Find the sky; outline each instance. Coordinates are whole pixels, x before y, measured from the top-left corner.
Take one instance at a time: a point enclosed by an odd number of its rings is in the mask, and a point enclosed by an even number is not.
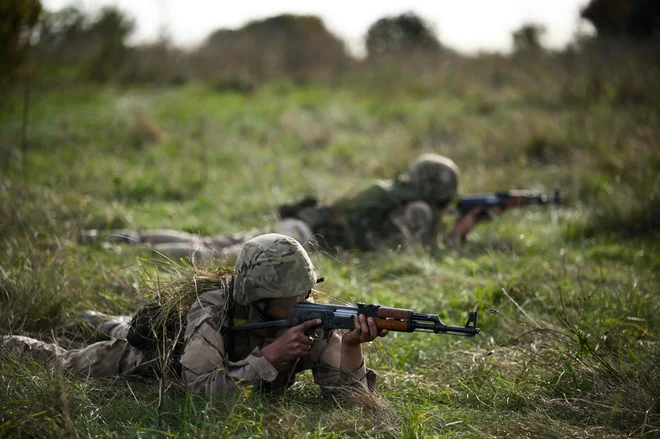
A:
[[[379,18],[410,12],[418,14],[430,23],[443,44],[465,53],[475,53],[481,51],[507,51],[511,49],[511,32],[525,23],[533,22],[545,25],[547,29],[544,42],[548,47],[559,48],[571,41],[577,28],[587,32],[591,31],[589,25],[579,19],[579,11],[589,0],[382,0],[378,1],[338,0],[329,1],[295,0],[262,1],[250,0],[228,1],[224,0],[73,0],[41,0],[48,10],[56,10],[73,3],[88,10],[96,10],[105,5],[115,5],[135,18],[137,26],[132,43],[155,41],[164,27],[175,44],[189,48],[199,45],[213,31],[219,28],[237,28],[251,20],[264,18],[282,13],[309,14],[320,16],[328,28],[346,42],[350,51],[359,56],[363,51],[363,38],[369,26]]]

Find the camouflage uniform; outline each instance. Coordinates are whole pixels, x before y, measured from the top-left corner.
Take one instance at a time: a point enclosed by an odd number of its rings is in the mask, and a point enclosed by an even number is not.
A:
[[[81,349],[66,350],[53,343],[46,343],[32,338],[20,336],[3,336],[1,342],[2,350],[16,356],[30,358],[41,363],[45,363],[53,360],[61,361],[65,371],[80,377],[103,378],[130,374],[145,377],[155,376],[155,352],[139,350],[130,345],[126,339],[117,339],[98,342]]]
[[[299,358],[296,362],[284,362],[273,365],[262,356],[260,349],[271,343],[287,329],[230,333],[223,330],[233,324],[260,322],[266,318],[260,310],[250,304],[262,299],[294,296],[312,288],[316,279],[311,261],[298,242],[283,235],[271,234],[260,236],[246,243],[238,258],[235,275],[225,287],[203,293],[194,301],[188,313],[179,362],[181,366],[180,378],[187,388],[195,393],[210,395],[232,392],[237,386],[251,385],[267,391],[283,390],[294,382],[295,374],[303,370],[311,369],[316,383],[327,393],[351,387],[374,389],[377,375],[362,364],[356,371],[341,371],[341,336],[334,332],[328,340],[316,339],[308,356]],[[129,325],[123,317],[104,323],[107,333],[121,338],[95,343],[83,349],[65,350],[55,345],[20,336],[2,336],[2,349],[43,362],[56,358],[62,361],[64,369],[77,376],[101,378],[127,374],[149,376],[156,374],[159,358],[155,349],[138,349],[128,341]],[[241,321],[239,309],[244,311],[245,321]]]
[[[407,175],[399,180],[379,182],[351,198],[342,199],[330,206],[318,206],[305,200],[298,206],[288,206],[284,210],[286,215],[299,219],[308,224],[322,245],[329,247],[355,248],[364,250],[373,248],[380,242],[395,238],[395,243],[410,246],[421,244],[432,249],[436,246],[440,212],[456,197],[459,172],[457,166],[448,158],[434,154],[424,154],[414,161]]]
[[[91,230],[83,230],[81,237],[84,244],[100,238],[116,243],[125,243],[133,245],[142,245],[156,252],[174,260],[185,259],[207,262],[215,257],[236,256],[246,241],[260,234],[259,230],[253,229],[248,232],[214,237],[168,229],[162,229],[143,231],[124,229],[116,229],[107,231]]]
[[[215,258],[236,257],[246,241],[266,232],[255,229],[246,232],[217,236],[205,236],[187,232],[168,229],[162,229],[142,231],[126,229],[118,229],[103,231],[93,230],[83,230],[81,236],[83,243],[87,243],[102,238],[110,242],[144,246],[175,261],[182,259],[206,263]],[[292,237],[304,245],[311,241],[312,235],[308,227],[301,221],[291,218],[278,221],[273,228],[274,232]]]
[[[393,237],[398,238],[398,243],[411,246],[430,238],[429,232],[436,217],[430,205],[422,200],[416,190],[405,181],[381,181],[350,198],[342,199],[330,206],[308,206],[291,210],[288,214],[308,225],[320,245],[327,248],[339,247],[341,248],[366,250],[374,248],[378,243]]]
[[[341,353],[341,336],[334,331],[328,341],[317,339],[307,357],[302,357],[294,363],[285,362],[273,365],[262,356],[260,349],[271,343],[285,331],[286,329],[254,331],[247,333],[236,333],[234,340],[222,336],[219,329],[229,324],[218,319],[226,305],[225,293],[221,291],[213,291],[202,295],[188,313],[186,332],[184,337],[185,349],[180,360],[182,367],[182,379],[186,386],[196,393],[209,395],[229,392],[237,386],[251,384],[264,390],[274,391],[289,387],[295,380],[295,374],[304,370],[311,369],[316,383],[320,386],[323,392],[331,392],[335,389],[359,385],[371,390],[375,388],[376,375],[372,370],[366,369],[364,362],[359,369],[346,374],[340,370]],[[248,323],[264,321],[263,317],[254,307],[250,307],[247,319]],[[235,345],[228,356],[227,346]]]

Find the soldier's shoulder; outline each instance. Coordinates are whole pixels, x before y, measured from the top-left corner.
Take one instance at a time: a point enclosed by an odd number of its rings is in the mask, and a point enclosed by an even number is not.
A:
[[[388,193],[392,189],[393,182],[388,180],[379,180],[371,185],[363,189],[348,200],[353,203],[361,203],[367,200],[377,199]]]
[[[203,302],[217,306],[222,307],[226,306],[231,296],[231,291],[229,286],[224,286],[205,292],[199,296],[199,301]]]

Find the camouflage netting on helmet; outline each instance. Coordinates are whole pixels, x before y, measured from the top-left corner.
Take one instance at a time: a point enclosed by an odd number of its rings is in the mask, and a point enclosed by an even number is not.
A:
[[[458,186],[459,170],[455,163],[449,158],[433,153],[429,153],[419,156],[412,164],[408,173],[408,181],[422,194],[425,199],[432,200],[439,202],[450,202],[456,195]]]
[[[174,271],[172,279],[166,282],[158,282],[152,286],[153,301],[140,309],[133,319],[127,338],[130,344],[141,349],[148,349],[161,348],[168,344],[172,346],[181,340],[185,331],[186,318],[190,308],[196,299],[204,293],[215,290],[226,290],[227,300],[231,299],[230,287],[234,273],[233,269],[222,267],[215,270],[204,270],[193,267],[187,267]]]
[[[272,233],[259,236],[246,242],[241,250],[236,263],[236,273],[233,291],[234,299],[239,305],[247,305],[258,300],[271,298],[290,297],[299,295],[312,289],[316,282],[316,277],[313,264],[308,255],[300,243],[293,238],[280,234]]]

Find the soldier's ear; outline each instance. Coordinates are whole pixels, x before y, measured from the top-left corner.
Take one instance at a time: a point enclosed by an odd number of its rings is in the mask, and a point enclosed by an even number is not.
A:
[[[451,203],[452,199],[446,199],[442,200],[437,200],[435,203],[436,207],[441,210],[445,209]]]
[[[269,300],[271,299],[260,299],[260,300],[253,302],[252,305],[258,310],[262,312],[266,312],[268,310]]]

